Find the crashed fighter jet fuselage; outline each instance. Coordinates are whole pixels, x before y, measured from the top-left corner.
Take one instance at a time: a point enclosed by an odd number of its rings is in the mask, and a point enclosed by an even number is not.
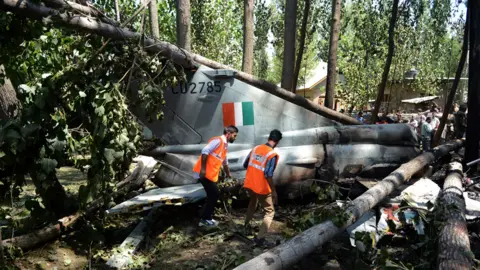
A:
[[[265,143],[271,129],[279,129],[283,134],[283,138],[276,149],[280,157],[274,176],[275,185],[284,186],[298,183],[305,179],[340,177],[346,177],[363,173],[371,169],[373,165],[382,164],[389,166],[403,163],[418,155],[418,141],[415,133],[405,124],[345,126],[292,103],[234,78],[233,72],[228,70],[215,70],[202,66],[197,70],[188,75],[187,82],[180,86],[169,88],[164,91],[165,105],[163,106],[164,120],[151,122],[143,121],[166,146],[157,148],[147,154],[161,160],[163,164],[156,175],[156,184],[163,187],[192,184],[198,182],[193,177],[192,168],[206,143],[211,137],[221,135],[224,127],[231,124],[240,128],[236,143],[229,144],[227,158],[233,177],[243,179],[246,171],[243,167],[243,163],[252,148],[256,145]],[[136,112],[137,117],[144,115],[140,108]]]

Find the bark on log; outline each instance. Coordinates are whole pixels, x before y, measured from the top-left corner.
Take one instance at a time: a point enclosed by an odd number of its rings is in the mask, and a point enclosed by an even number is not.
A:
[[[438,269],[472,269],[472,261],[473,255],[471,251],[465,215],[465,201],[463,197],[462,180],[463,176],[461,163],[457,162],[452,162],[449,166],[449,171],[444,183],[443,192],[439,200],[437,211],[440,211],[441,220],[444,221],[443,226],[440,230],[438,248]]]
[[[82,212],[78,212],[72,215],[59,219],[57,223],[51,224],[41,229],[31,233],[4,240],[2,242],[2,246],[14,246],[26,250],[30,249],[40,244],[56,238],[65,232],[69,228],[73,226],[81,217],[97,210],[103,205],[103,199],[100,198],[90,203],[86,210]],[[145,181],[152,172],[156,161],[150,157],[142,156],[137,167],[132,174],[137,176],[134,178],[132,177],[130,182],[123,181],[117,184],[118,191],[112,195],[115,198],[124,193],[137,188]],[[155,162],[151,162],[152,159]]]
[[[76,213],[76,214],[68,216],[58,220],[57,224],[52,224],[35,232],[23,235],[1,241],[4,247],[10,247],[14,246],[22,249],[23,250],[27,250],[32,248],[36,246],[41,243],[54,239],[59,236],[67,229],[76,223],[81,216],[81,213]]]
[[[438,128],[435,134],[432,142],[432,146],[436,146],[440,143],[441,133],[442,135],[447,120],[453,104],[454,99],[460,80],[461,75],[463,71],[468,51],[468,44],[469,22],[469,11],[467,8],[467,12],[464,33],[461,55],[457,68],[455,78],[447,99],[447,103],[445,105],[440,123]]]
[[[254,76],[234,69],[196,54],[189,52],[169,43],[161,41],[157,41],[145,37],[144,42],[145,50],[158,53],[168,58],[177,64],[189,69],[196,68],[199,63],[214,69],[226,69],[233,70],[236,78],[262,90],[323,116],[343,124],[356,125],[362,124],[356,119],[319,105],[313,102],[264,80],[257,78]],[[140,38],[140,34],[132,32],[125,28],[121,28],[85,17],[81,16],[71,16],[47,7],[37,5],[27,0],[0,0],[0,9],[13,12],[21,15],[40,20],[50,15],[65,25],[96,34],[116,40],[121,40],[136,39]]]
[[[400,186],[425,166],[450,152],[455,150],[463,145],[463,140],[456,140],[435,148],[418,156],[414,159],[404,164],[366,192],[354,200],[346,210],[349,216],[348,220],[342,227],[338,227],[330,220],[314,226],[301,233],[285,243],[278,246],[262,254],[235,268],[236,270],[257,269],[289,269],[289,267],[331,239],[352,224],[373,207],[388,196],[392,191]]]

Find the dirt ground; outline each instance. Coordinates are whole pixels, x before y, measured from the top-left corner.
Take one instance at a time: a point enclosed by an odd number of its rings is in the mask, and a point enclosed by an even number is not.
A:
[[[254,218],[253,231],[247,232],[242,228],[248,201],[233,201],[233,205],[219,204],[216,213],[216,219],[220,221],[220,225],[217,229],[207,230],[198,227],[199,215],[203,202],[181,206],[168,206],[158,209],[154,216],[154,220],[146,233],[147,237],[134,256],[134,263],[127,269],[231,269],[264,252],[266,250],[254,246],[251,239],[261,223],[262,215],[258,210]],[[106,262],[139,222],[141,217],[146,215],[148,211],[106,217],[99,215],[81,221],[69,232],[56,241],[46,244],[15,258],[11,263],[9,269],[107,269]],[[373,267],[366,254],[350,246],[349,234],[343,233],[290,268],[293,269],[411,269],[402,266],[382,267]],[[300,212],[308,212],[309,207],[319,207],[309,202],[311,197],[300,201],[284,201],[277,207],[273,224],[267,240],[272,243],[280,244],[287,240],[298,232],[292,221],[300,216]],[[59,180],[69,192],[76,194],[79,186],[86,183],[85,175],[74,168],[62,168],[58,170]],[[12,203],[18,216],[29,216],[29,211],[24,208],[24,200],[36,198],[34,187],[30,184],[25,187],[21,197]],[[480,257],[477,251],[480,246],[480,238],[477,234],[480,230],[480,222],[469,226],[471,237],[471,246],[476,258]],[[408,244],[393,251],[401,253],[410,249]],[[4,202],[1,207],[11,207],[11,202]],[[428,266],[417,269],[434,269]]]

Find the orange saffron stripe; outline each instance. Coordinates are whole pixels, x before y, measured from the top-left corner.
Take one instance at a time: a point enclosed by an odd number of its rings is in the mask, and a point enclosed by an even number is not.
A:
[[[234,103],[223,103],[222,106],[223,115],[223,119],[224,127],[231,125],[235,125],[235,118],[234,107]]]

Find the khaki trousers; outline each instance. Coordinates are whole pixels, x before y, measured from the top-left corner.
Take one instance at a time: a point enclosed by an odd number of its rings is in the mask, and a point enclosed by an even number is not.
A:
[[[263,222],[260,227],[259,232],[257,238],[264,238],[272,222],[275,213],[274,208],[273,201],[271,193],[266,195],[257,194],[249,189],[247,189],[250,199],[245,221],[245,225],[249,224],[252,219],[256,209],[257,203],[260,203],[264,213]]]

